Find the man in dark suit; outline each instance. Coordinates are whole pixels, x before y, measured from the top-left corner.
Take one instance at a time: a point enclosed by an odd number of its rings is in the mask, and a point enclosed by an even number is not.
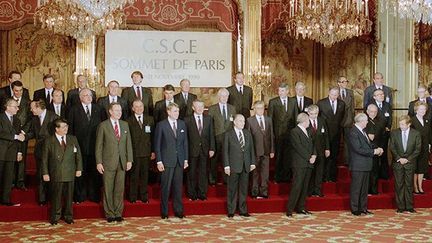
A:
[[[215,154],[215,141],[213,127],[213,122],[211,117],[207,115],[204,115],[204,103],[199,100],[194,100],[193,105],[193,115],[189,116],[184,119],[188,133],[189,157],[189,168],[187,174],[187,179],[188,197],[192,200],[206,200],[207,198],[208,177],[207,172],[207,166],[208,160]]]
[[[63,99],[63,91],[58,89],[54,89],[52,93],[52,102],[47,105],[47,109],[53,111],[55,114],[64,119],[66,118],[68,111],[69,113],[68,109],[71,108],[66,106]]]
[[[14,81],[11,85],[13,94],[12,97],[14,99],[18,102],[19,109],[16,116],[19,119],[22,126],[22,130],[26,133],[28,133],[30,129],[31,114],[30,107],[30,101],[27,97],[23,95],[24,91],[23,85],[21,81]],[[16,187],[22,190],[26,190],[25,183],[25,170],[26,164],[27,150],[28,140],[22,142],[22,148],[21,148],[23,156],[22,162],[15,164],[14,177],[14,183]]]
[[[154,132],[154,126],[155,128],[153,117],[149,116],[144,113],[144,105],[141,100],[137,99],[132,104],[132,108],[133,114],[126,121],[128,122],[131,135],[134,160],[130,173],[129,194],[129,201],[134,204],[137,200],[141,200],[144,203],[148,203],[148,193],[147,189],[149,170],[149,165],[151,160],[155,159],[155,155],[152,144]]]
[[[143,80],[143,74],[139,71],[134,71],[131,75],[132,80],[134,84],[130,87],[124,88],[122,92],[121,97],[125,99],[128,103],[128,106],[131,107],[134,100],[138,98],[139,99],[141,99],[144,105],[144,109],[146,114],[153,115],[153,100],[150,88],[146,88],[141,85]]]
[[[330,151],[330,155],[325,164],[324,171],[324,181],[330,181],[335,182],[337,177],[337,167],[336,162],[339,152],[339,148],[342,126],[342,122],[345,116],[345,102],[339,99],[339,87],[330,87],[328,97],[321,100],[317,102],[319,109],[319,116],[324,119],[327,124],[329,133]]]
[[[168,202],[171,190],[172,188],[172,196],[174,212],[175,216],[179,218],[183,218],[184,214],[182,198],[182,192],[183,172],[188,166],[188,148],[187,129],[184,121],[178,119],[179,113],[179,108],[177,104],[172,103],[167,106],[168,118],[156,124],[154,147],[156,155],[157,167],[161,174],[161,219],[168,219]]]
[[[79,94],[82,89],[87,88],[87,77],[81,74],[77,76],[76,81],[76,85],[79,87],[70,90],[68,91],[67,96],[66,106],[68,107],[72,107],[73,106],[81,103],[80,99]],[[96,103],[96,92],[92,90],[91,89],[92,97],[92,103]]]
[[[108,95],[103,97],[100,97],[97,102],[98,105],[103,109],[103,113],[101,118],[103,121],[109,118],[110,114],[109,113],[109,105],[112,103],[118,103],[121,105],[122,109],[122,118],[120,119],[125,120],[129,115],[129,109],[127,101],[123,98],[119,96],[118,95],[119,83],[115,80],[113,80],[108,83],[107,88],[108,86]]]
[[[265,107],[265,103],[262,101],[256,101],[253,106],[254,111],[255,115],[247,119],[247,123],[246,127],[251,133],[253,140],[254,148],[255,152],[256,170],[253,171],[253,177],[251,193],[252,197],[268,198],[269,166],[269,160],[274,157],[274,138],[273,125],[272,121],[270,117],[264,115]]]
[[[389,179],[389,168],[387,152],[389,136],[392,125],[392,115],[393,111],[392,110],[391,105],[384,100],[385,95],[383,90],[378,89],[374,91],[373,102],[370,104],[375,104],[378,108],[378,114],[379,118],[385,122],[385,131],[382,137],[382,142],[384,153],[381,159],[379,170],[380,178],[383,179]]]
[[[153,114],[154,114],[154,119],[156,124],[161,121],[166,119],[168,117],[167,108],[170,103],[174,103],[174,94],[175,90],[173,86],[170,84],[166,84],[163,88],[164,99],[160,100],[155,103]]]
[[[366,106],[372,102],[373,102],[374,91],[378,89],[383,91],[384,93],[384,100],[392,106],[392,104],[393,98],[392,100],[393,90],[389,87],[385,85],[384,84],[384,78],[382,73],[378,72],[375,72],[373,76],[373,84],[367,87],[364,91],[363,105],[365,110],[368,107]]]
[[[305,96],[306,89],[306,85],[303,82],[299,81],[295,83],[295,90],[296,96],[292,97],[292,98],[296,99],[296,103],[298,110],[297,112],[299,113],[303,112],[307,113],[307,108],[311,105],[313,104],[313,99],[310,98]]]
[[[324,196],[322,190],[323,175],[326,157],[327,159],[330,155],[330,150],[329,133],[327,125],[323,118],[318,117],[319,111],[319,107],[316,105],[310,105],[307,109],[307,114],[309,115],[310,125],[308,129],[310,133],[314,143],[316,149],[316,153],[317,157],[312,171],[309,189],[309,193],[311,196],[322,197]]]
[[[287,182],[291,177],[291,170],[290,168],[291,164],[289,156],[289,131],[295,127],[298,110],[295,99],[288,97],[289,87],[286,83],[281,83],[278,88],[278,92],[279,96],[271,99],[268,106],[268,116],[272,118],[275,138],[275,162],[276,166],[275,173],[275,182]]]
[[[19,109],[17,101],[11,98],[7,98],[5,105],[5,111],[0,114],[0,178],[1,176],[0,185],[0,204],[7,206],[21,206],[18,204],[11,203],[10,198],[13,180],[14,163],[16,162],[21,163],[23,155],[21,149],[22,143],[26,138],[21,126],[20,120],[16,116]]]
[[[214,131],[216,146],[216,152],[214,156],[210,159],[209,178],[209,185],[216,185],[217,181],[218,163],[222,163],[223,159],[222,157],[223,153],[224,133],[232,127],[233,117],[235,114],[235,107],[227,103],[229,95],[228,89],[222,88],[218,90],[218,103],[213,105],[208,108],[208,114],[213,118]],[[223,176],[223,181],[226,182],[226,176]]]
[[[83,169],[82,177],[75,179],[74,192],[74,202],[80,203],[88,199],[94,202],[99,202],[100,200],[101,177],[96,170],[95,163],[95,157],[94,153],[97,128],[101,121],[101,117],[103,113],[102,109],[96,104],[92,103],[93,96],[91,90],[87,88],[82,88],[79,94],[80,103],[76,104],[70,109],[68,113],[69,133],[77,138],[79,144],[81,149]]]
[[[59,118],[53,122],[55,127],[55,135],[47,138],[43,149],[42,158],[42,169],[43,179],[45,182],[49,182],[51,191],[50,196],[51,205],[50,216],[50,221],[51,225],[56,225],[62,216],[62,198],[64,198],[64,211],[63,215],[64,219],[67,224],[74,224],[72,205],[75,177],[80,178],[83,169],[82,164],[80,147],[77,138],[71,135],[67,135],[68,127],[66,120]]]
[[[250,217],[247,207],[246,200],[248,189],[248,184],[249,172],[253,171],[256,167],[255,155],[252,134],[246,129],[244,129],[245,124],[245,120],[244,116],[240,114],[236,114],[234,117],[234,127],[225,133],[224,144],[224,173],[228,176],[227,185],[228,192],[227,193],[227,209],[229,218],[233,217],[238,205],[239,212],[239,216]]]
[[[177,93],[179,94],[174,95],[174,102],[179,105],[180,111],[179,119],[185,120],[184,119],[184,118],[192,115],[193,113],[192,104],[193,106],[193,101],[197,99],[197,96],[194,94],[189,92],[190,90],[190,81],[187,79],[182,79],[180,82],[181,92]]]
[[[109,107],[110,118],[99,124],[97,131],[95,149],[96,162],[98,171],[103,177],[103,202],[105,215],[108,222],[120,222],[124,220],[122,216],[124,205],[123,199],[125,184],[125,172],[131,170],[133,158],[132,144],[129,127],[127,122],[120,120],[122,113],[122,109],[119,103],[111,103]]]
[[[350,155],[349,168],[351,172],[350,201],[351,213],[356,216],[363,214],[373,214],[367,210],[367,200],[369,184],[369,174],[372,168],[373,156],[377,155],[381,156],[383,151],[382,148],[375,148],[364,131],[367,125],[368,121],[367,115],[363,113],[359,113],[354,118],[355,123],[349,134],[349,151]]]
[[[245,80],[244,79],[244,74],[240,72],[238,72],[235,76],[235,84],[227,88],[227,89],[229,93],[228,104],[234,105],[236,114],[242,114],[245,118],[246,119],[250,116],[250,112],[252,104],[253,96],[253,92],[251,87],[244,85]]]
[[[33,116],[31,123],[31,127],[30,132],[28,135],[29,138],[35,138],[34,154],[36,161],[36,174],[37,178],[38,188],[37,196],[39,205],[45,205],[47,201],[48,197],[48,187],[47,183],[43,181],[42,174],[42,152],[44,145],[45,139],[53,134],[53,126],[52,122],[59,117],[55,113],[46,109],[46,103],[42,100],[36,100],[32,101],[30,105]]]
[[[401,213],[405,211],[415,213],[413,202],[413,193],[414,173],[416,164],[416,160],[420,153],[421,149],[421,136],[419,132],[412,128],[410,128],[411,122],[411,118],[406,115],[402,115],[399,120],[399,129],[396,129],[391,132],[389,147],[393,157],[393,161],[392,165],[395,179],[395,195],[397,207],[397,212]]]
[[[426,88],[426,86],[421,84],[421,85],[418,86],[417,91],[417,99],[413,100],[414,101],[409,102],[408,111],[408,115],[411,117],[415,116],[414,105],[415,107],[416,102],[423,102],[427,104],[428,108],[426,114],[424,118],[430,120],[432,119],[432,111],[431,113],[432,105],[432,99],[426,99],[431,97],[426,97],[427,86]]]
[[[1,108],[0,110],[3,112],[6,99],[13,96],[12,85],[13,82],[17,81],[21,81],[22,79],[21,73],[17,71],[10,71],[8,75],[8,85],[4,86],[5,87],[0,88],[0,104]],[[22,95],[24,99],[26,99],[30,100],[28,88],[23,88]]]
[[[306,129],[310,126],[309,116],[305,113],[300,113],[297,117],[297,121],[298,125],[290,131],[290,144],[292,160],[293,177],[293,181],[287,205],[286,217],[291,217],[294,210],[298,213],[307,215],[311,214],[305,207],[305,202],[307,195],[311,173],[316,159],[316,150],[313,142],[312,134]]]
[[[44,87],[35,91],[34,92],[33,96],[33,100],[43,100],[46,104],[47,105],[53,102],[52,101],[52,100],[55,83],[53,75],[49,74],[45,75],[44,75],[43,79]],[[64,94],[62,90],[62,99],[64,102]]]
[[[347,137],[353,125],[353,120],[355,113],[355,105],[354,94],[353,90],[348,88],[348,84],[349,82],[346,77],[343,76],[339,77],[339,78],[337,82],[339,89],[339,99],[340,99],[345,102],[345,114],[342,123],[343,131],[344,145],[344,149],[345,163],[348,164],[349,158],[347,139]]]

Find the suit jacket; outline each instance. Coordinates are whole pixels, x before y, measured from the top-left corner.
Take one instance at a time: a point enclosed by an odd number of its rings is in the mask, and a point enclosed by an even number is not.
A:
[[[349,162],[349,169],[352,171],[363,171],[367,172],[372,170],[373,162],[374,150],[374,146],[362,132],[355,126],[353,126],[350,131],[349,136],[348,142],[348,146],[350,156],[349,157],[350,161]]]
[[[223,151],[224,155],[224,167],[230,166],[231,173],[240,173],[243,171],[250,172],[250,166],[256,164],[256,160],[252,136],[250,132],[246,129],[242,129],[245,144],[244,146],[244,150],[242,150],[238,136],[234,128],[232,128],[225,133],[224,138],[224,147]]]
[[[20,121],[16,116],[13,116],[13,125],[10,121],[8,117],[4,111],[0,115],[0,161],[17,161],[17,153],[22,151],[22,142],[14,139],[15,135],[19,135],[22,129]]]
[[[69,112],[69,108],[72,108],[67,106],[63,103],[62,102],[60,109],[60,116],[61,118],[65,118],[66,120],[67,116],[68,112]],[[54,111],[52,112],[56,113],[55,108],[53,103],[51,103],[47,105],[47,110]]]
[[[11,87],[12,86],[8,85],[1,88],[0,89],[0,112],[2,112],[6,109],[5,108],[4,106],[7,98],[11,98],[12,96]],[[23,92],[22,96],[24,100],[25,99],[30,100],[28,88],[23,88]]]
[[[157,158],[156,162],[162,161],[165,167],[175,167],[177,163],[183,168],[185,160],[188,160],[188,148],[187,129],[184,121],[177,119],[177,129],[176,131],[177,137],[175,136],[171,125],[167,119],[157,123],[154,138],[154,148]]]
[[[326,122],[329,130],[329,136],[330,140],[333,140],[336,135],[340,134],[340,129],[342,126],[342,122],[345,116],[345,102],[339,99],[337,101],[336,113],[334,115],[329,98],[327,97],[328,98],[321,99],[317,104],[319,107],[319,116],[323,118]]]
[[[22,127],[23,130],[27,133],[29,132],[30,128],[30,122],[32,117],[32,113],[30,109],[30,103],[31,101],[27,98],[23,96],[22,97],[20,101],[19,108],[19,109],[16,115],[16,117],[20,120]]]
[[[39,89],[35,91],[34,92],[33,96],[33,100],[41,100],[45,101],[46,105],[48,105],[49,101],[48,103],[46,99],[45,88],[40,88],[42,89]],[[64,103],[65,100],[64,93],[62,90],[62,99]],[[51,93],[51,99],[52,97],[52,91]]]
[[[103,96],[105,97],[100,97],[97,102],[97,103],[102,109],[102,115],[101,119],[104,120],[108,119],[110,117],[109,110],[109,105],[110,103],[109,96]],[[129,117],[129,109],[127,101],[123,98],[119,96],[117,96],[117,103],[119,103],[122,109],[122,115],[121,119],[124,120],[128,117]]]
[[[393,156],[393,163],[397,163],[400,158],[405,158],[411,163],[415,162],[420,153],[421,149],[421,136],[419,132],[412,128],[411,128],[409,132],[406,151],[404,151],[402,141],[402,132],[399,128],[392,131],[391,130],[389,146],[391,152]]]
[[[166,100],[164,99],[156,102],[154,108],[153,112],[154,118],[156,124],[161,121],[167,119],[168,115],[166,108]]]
[[[246,120],[250,116],[250,112],[252,104],[253,96],[253,92],[251,87],[244,85],[243,86],[242,90],[243,94],[239,92],[235,84],[227,88],[229,92],[228,104],[230,104],[235,107],[235,112],[239,114],[243,114]]]
[[[220,109],[219,104],[219,103],[213,105],[208,108],[208,114],[213,118],[214,132],[215,136],[221,135],[225,133],[228,129],[232,128],[234,115],[236,114],[235,111],[235,107],[229,104],[226,104],[227,110],[227,115],[228,119],[226,121],[224,118]]]
[[[354,122],[355,110],[355,106],[354,93],[352,89],[345,89],[346,95],[344,99],[343,100],[341,95],[338,97],[345,102],[345,115],[342,123],[342,127],[347,128],[349,128],[353,126]]]
[[[427,119],[423,118],[423,124],[425,125],[422,125],[416,116],[413,116],[411,120],[411,128],[413,128],[420,133],[421,138],[422,142],[422,151],[428,151],[429,149],[429,145],[432,144],[432,132],[431,121]],[[427,158],[427,155],[423,155],[426,156]]]
[[[79,88],[76,88],[69,90],[67,94],[67,99],[66,103],[67,107],[71,107],[77,104],[81,104],[81,101],[79,95]],[[92,99],[92,103],[96,103],[96,92],[92,90],[91,89]]]
[[[39,117],[35,116],[32,117],[30,133],[28,135],[29,138],[35,138],[36,141],[34,149],[34,154],[37,159],[41,159],[42,157],[42,151],[44,144],[45,139],[50,136],[54,134],[54,130],[53,121],[59,117],[53,112],[48,110],[46,110],[46,114],[42,123],[41,125]]]
[[[296,120],[298,113],[297,103],[296,100],[289,97],[287,97],[287,104],[288,108],[286,112],[281,100],[279,96],[274,98],[269,101],[268,110],[268,116],[272,118],[275,138],[277,139],[281,137],[285,137],[288,136],[288,132],[293,128],[294,128],[296,124]]]
[[[64,151],[60,143],[55,135],[54,135],[47,138],[43,149],[42,160],[42,175],[50,175],[50,182],[70,182],[75,180],[76,171],[83,171],[82,158],[80,148],[78,141],[74,136],[70,135],[66,135],[66,147]]]
[[[261,128],[257,119],[255,115],[247,119],[246,127],[251,133],[253,140],[255,155],[257,157],[268,155],[275,152],[274,143],[274,138],[273,123],[271,118],[267,116],[264,116],[264,132]]]
[[[431,97],[427,97],[426,99],[426,103],[428,108],[425,115],[425,118],[429,120],[432,120],[432,111],[431,113],[432,105],[432,99],[427,99]],[[410,102],[409,101],[408,114],[411,117],[415,116],[416,114],[414,110],[414,108],[415,104],[420,100],[418,99],[417,99]]]
[[[312,125],[312,120],[309,127],[308,128],[309,131],[313,140],[316,149],[317,155],[318,156],[325,157],[325,150],[330,150],[329,133],[328,128],[326,123],[321,117],[317,117],[317,125],[316,123],[317,128],[315,132]]]
[[[382,103],[382,108],[380,109],[378,105],[374,100],[371,104],[375,104],[378,108],[378,116],[382,119],[384,120],[386,128],[391,129],[392,125],[392,115],[393,111],[389,103],[385,102]]]
[[[78,141],[83,155],[93,155],[95,150],[95,146],[96,134],[98,125],[102,122],[101,118],[103,113],[102,109],[96,104],[91,104],[91,112],[90,110],[91,117],[89,121],[87,118],[86,112],[81,102],[71,108],[68,114],[69,134],[74,135]]]
[[[297,113],[306,112],[306,108],[309,106],[313,104],[313,99],[310,98],[305,96],[303,98],[303,106],[301,110],[300,111],[299,103],[297,99],[297,96],[294,96],[290,98],[296,99],[295,100],[297,108]]]
[[[184,119],[187,128],[188,134],[189,157],[198,157],[202,151],[207,156],[209,151],[215,151],[215,142],[213,126],[213,122],[211,117],[203,114],[202,117],[202,131],[200,136],[196,120],[194,115],[189,116]]]
[[[307,135],[302,131],[300,127],[297,126],[291,130],[290,135],[290,143],[291,149],[292,165],[290,166],[297,168],[313,168],[313,165],[309,161],[312,155],[316,155],[316,151],[315,146],[313,142],[312,134],[310,134],[307,129],[308,135]]]
[[[153,100],[151,90],[147,88],[142,87],[141,92],[141,100],[143,101],[144,107],[144,113],[149,115],[153,115]],[[125,99],[127,101],[129,109],[131,107],[134,100],[137,99],[136,92],[132,85],[131,87],[124,88],[122,91],[121,97]]]
[[[179,119],[185,120],[183,119],[193,114],[193,108],[192,110],[193,101],[197,99],[197,97],[195,94],[189,93],[188,92],[187,102],[185,101],[182,91],[174,96],[174,102],[178,105],[179,105],[180,110]]]
[[[120,136],[120,141],[118,141],[115,135],[114,129],[110,119],[108,119],[99,124],[97,131],[95,148],[96,164],[103,164],[105,170],[112,171],[116,171],[119,164],[120,164],[122,170],[126,170],[126,162],[133,162],[133,158],[132,143],[128,123],[122,120],[118,121]]]
[[[140,127],[137,119],[135,115],[128,117],[126,121],[128,122],[131,135],[133,152],[134,158],[141,157],[150,157],[153,150],[152,142],[154,135],[154,130],[155,126],[153,117],[143,114],[141,118],[143,122],[142,128]]]
[[[373,84],[369,86],[364,90],[364,97],[363,101],[364,109],[366,109],[368,104],[371,104],[369,103],[373,102],[373,93],[376,89],[376,86]],[[383,89],[385,97],[385,99],[384,101],[390,104],[391,107],[392,105],[392,100],[393,102],[392,95],[392,90],[390,87],[383,85]]]
[[[377,116],[373,119],[372,120],[369,116],[368,119],[368,123],[365,129],[365,131],[369,136],[369,134],[374,135],[374,139],[371,141],[375,146],[376,147],[380,147],[382,148],[387,145],[385,143],[389,141],[386,139],[384,139],[385,129],[386,123],[385,125],[385,120],[382,119],[378,116]]]

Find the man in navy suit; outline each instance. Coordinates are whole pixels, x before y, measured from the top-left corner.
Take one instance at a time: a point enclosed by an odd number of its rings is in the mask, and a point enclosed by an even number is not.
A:
[[[161,174],[161,219],[168,219],[168,201],[171,189],[172,187],[173,193],[172,197],[173,201],[174,214],[177,218],[184,218],[182,196],[183,176],[183,172],[188,166],[188,148],[187,129],[184,121],[178,119],[179,115],[179,109],[178,105],[174,103],[170,103],[167,108],[168,117],[157,124],[155,131],[154,148],[157,160],[157,167]]]

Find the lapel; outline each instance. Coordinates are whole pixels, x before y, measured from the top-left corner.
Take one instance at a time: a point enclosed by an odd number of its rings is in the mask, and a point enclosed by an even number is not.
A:
[[[165,122],[170,132],[170,133],[175,140],[177,139],[178,135],[179,135],[178,130],[178,121],[175,123],[177,123],[176,126],[177,124],[176,129],[177,127],[176,131],[177,137],[174,134],[173,128],[172,128],[170,123],[167,117],[165,120]]]
[[[400,128],[397,131],[397,137],[396,135],[397,143],[399,145],[400,151],[403,153],[404,152],[402,140],[402,132]]]
[[[201,116],[202,117],[201,121],[203,124],[202,133],[201,135],[199,134],[198,125],[196,120],[194,114],[191,116],[190,117],[193,121],[193,128],[196,133],[197,135],[198,133],[198,137],[201,137],[202,136],[204,132],[204,128],[206,124],[205,125],[203,113]]]
[[[112,137],[117,141],[117,138],[116,137],[114,128],[110,118],[109,118],[105,121],[107,121],[107,125],[109,126],[109,130],[112,132],[110,132]],[[122,135],[120,121],[121,120],[117,121],[118,123],[119,128],[120,140],[121,140],[123,136]]]
[[[265,130],[263,131],[260,126],[256,116],[257,115],[253,116],[252,122],[254,126],[258,129],[261,134],[265,135],[265,132],[268,127],[267,119],[264,116],[264,120],[263,123],[264,121]]]
[[[8,127],[10,131],[14,131],[14,128],[8,117],[4,111],[2,114],[2,118],[5,124],[7,124],[6,126]],[[14,120],[19,118],[16,117],[13,118]]]
[[[369,145],[371,144],[368,138],[366,137],[365,136],[362,131],[360,131],[356,126],[355,128],[364,141]]]

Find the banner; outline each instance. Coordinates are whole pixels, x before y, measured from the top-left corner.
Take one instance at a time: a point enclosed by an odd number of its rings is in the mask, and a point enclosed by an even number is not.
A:
[[[178,86],[181,79],[185,78],[191,80],[191,87],[225,87],[231,85],[232,75],[232,37],[230,32],[190,32],[168,31],[140,31],[116,30],[107,32],[105,38],[105,84],[112,80],[117,80],[122,87],[131,86],[132,82],[130,76],[132,72],[137,70],[142,72],[144,76],[143,82],[143,86],[148,87],[161,87],[167,84]]]

